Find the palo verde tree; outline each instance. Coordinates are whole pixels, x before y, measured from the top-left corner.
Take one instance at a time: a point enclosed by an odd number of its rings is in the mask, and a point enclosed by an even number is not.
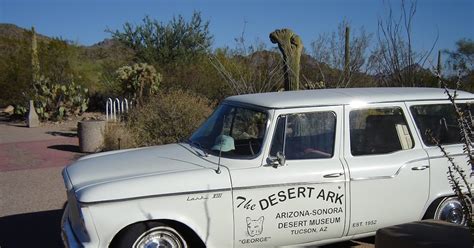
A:
[[[474,89],[474,42],[472,39],[468,39],[464,38],[456,42],[456,50],[454,51],[445,50],[444,52],[449,56],[447,61],[448,67],[451,71],[452,74],[460,74],[458,75],[464,79],[462,79],[465,83],[460,87],[472,92]]]
[[[448,64],[455,70],[470,71],[474,70],[474,42],[472,39],[468,39],[464,38],[456,42],[456,51],[451,51],[447,50],[445,51],[449,56]]]
[[[134,25],[128,22],[124,24],[122,30],[106,30],[111,33],[113,38],[119,41],[134,50],[139,61],[150,64],[163,66],[168,65],[172,66],[178,64],[190,62],[209,51],[212,41],[212,36],[209,31],[209,21],[203,21],[200,12],[194,12],[190,21],[186,21],[181,15],[174,17],[171,21],[166,24],[147,16],[143,20],[142,24]]]

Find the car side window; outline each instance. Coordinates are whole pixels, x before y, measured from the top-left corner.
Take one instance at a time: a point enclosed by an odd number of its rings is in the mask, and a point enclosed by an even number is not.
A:
[[[389,107],[387,108],[375,108],[352,110],[349,117],[350,121],[350,134],[351,152],[353,156],[370,155],[385,154],[413,148],[414,142],[403,113],[402,109],[398,107]]]
[[[318,112],[291,114],[285,116],[281,116],[278,120],[276,130],[274,135],[270,152],[270,156],[275,156],[278,151],[283,152],[287,160],[308,159],[329,158],[333,156],[335,139],[336,116],[334,112],[327,111],[325,112]]]
[[[443,145],[461,143],[461,137],[455,111],[453,105],[449,104],[430,104],[428,105],[415,105],[410,108],[412,114],[415,120],[416,125],[420,132],[423,141],[426,145],[431,146],[435,145],[427,133],[429,129],[435,138]],[[469,104],[457,104],[459,110],[463,112],[465,116],[471,116],[468,118],[472,118],[472,110]]]

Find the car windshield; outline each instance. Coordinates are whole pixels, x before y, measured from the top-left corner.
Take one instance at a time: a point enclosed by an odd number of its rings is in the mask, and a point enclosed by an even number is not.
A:
[[[254,157],[260,153],[266,129],[267,115],[265,112],[247,108],[234,106],[226,104],[221,104],[207,120],[190,138],[190,143],[214,155],[230,158]]]

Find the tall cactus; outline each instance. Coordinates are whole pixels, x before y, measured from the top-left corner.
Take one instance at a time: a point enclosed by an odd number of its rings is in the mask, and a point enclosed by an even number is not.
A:
[[[33,85],[37,84],[40,78],[40,65],[38,56],[37,39],[35,29],[33,26],[31,30],[32,32],[32,38],[31,43],[32,41],[31,48],[32,50],[31,57],[32,73],[32,77]]]
[[[299,36],[295,34],[292,30],[288,29],[282,29],[280,30],[276,30],[269,35],[271,42],[278,44],[279,49],[283,55],[283,59],[285,63],[284,67],[285,87],[284,87],[286,91],[299,89],[299,83],[300,61],[301,55],[303,48],[303,44]]]
[[[344,71],[344,78],[346,82],[346,86],[347,85],[350,77],[350,30],[349,26],[346,26],[345,31],[345,52]]]

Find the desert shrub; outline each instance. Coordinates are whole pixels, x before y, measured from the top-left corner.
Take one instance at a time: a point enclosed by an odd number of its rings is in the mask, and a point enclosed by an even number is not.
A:
[[[128,129],[126,125],[122,123],[115,123],[109,122],[106,127],[104,135],[104,146],[103,150],[106,151],[133,148],[137,146],[133,135]]]
[[[190,136],[193,131],[197,129],[200,124],[212,113],[211,103],[207,98],[199,96],[187,91],[179,90],[171,90],[167,92],[160,92],[157,96],[150,98],[148,102],[144,103],[141,107],[133,109],[130,114],[128,125],[130,130],[134,135],[137,145],[141,146],[167,144],[180,141]]]
[[[35,105],[38,115],[44,120],[60,120],[66,117],[81,114],[87,110],[89,101],[88,94],[88,89],[72,82],[66,85],[56,84],[58,83],[51,83],[48,78],[40,77],[35,83],[34,85],[36,89],[35,100]]]
[[[138,63],[131,66],[124,66],[119,68],[116,72],[118,81],[120,82],[124,92],[130,100],[139,105],[149,97],[157,93],[162,77],[160,73],[157,73],[155,68],[151,65],[144,63]]]
[[[192,62],[201,55],[207,53],[211,46],[213,37],[209,31],[209,21],[202,20],[200,12],[194,12],[190,20],[186,20],[182,15],[175,17],[166,24],[150,17],[146,16],[141,24],[133,24],[128,22],[124,24],[122,30],[106,30],[111,33],[113,38],[119,41],[126,46],[133,49],[139,61],[145,62],[151,64],[157,64],[161,66],[169,64],[177,65],[180,64],[186,64]]]

